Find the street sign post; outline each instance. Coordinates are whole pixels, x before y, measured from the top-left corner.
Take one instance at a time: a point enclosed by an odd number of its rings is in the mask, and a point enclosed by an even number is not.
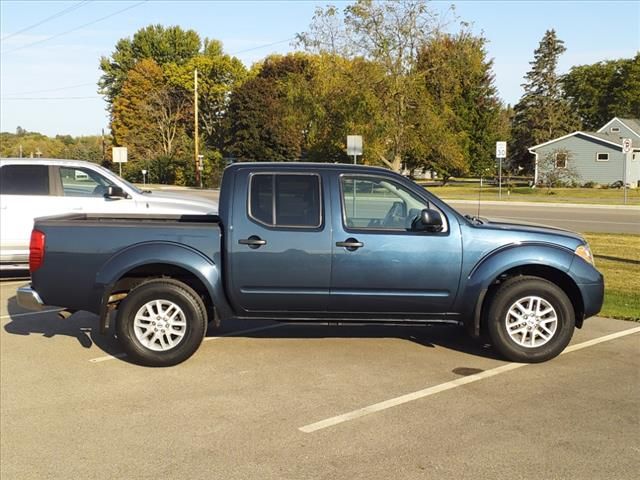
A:
[[[502,161],[506,158],[507,150],[507,141],[496,141],[496,157],[499,162],[499,199],[502,199]]]
[[[112,147],[112,161],[119,164],[119,175],[122,176],[122,169],[121,164],[127,162],[127,147]]]
[[[627,192],[628,174],[627,170],[629,161],[633,147],[632,139],[628,138],[624,138],[622,141],[623,163],[623,180],[624,200],[624,204],[627,205]]]
[[[361,156],[363,152],[363,143],[362,136],[358,135],[347,135],[347,154],[354,157],[354,164],[358,163],[357,162],[357,156],[359,155]]]
[[[143,177],[143,185],[146,186],[146,177],[147,171],[148,170],[145,169],[141,170]]]

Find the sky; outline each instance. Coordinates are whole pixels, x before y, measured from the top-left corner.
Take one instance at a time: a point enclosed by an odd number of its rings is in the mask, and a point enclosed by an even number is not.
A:
[[[308,28],[316,7],[331,3],[340,7],[350,3],[342,1],[292,1],[132,0],[78,0],[70,1],[0,0],[0,131],[15,132],[17,127],[46,134],[95,135],[108,130],[109,121],[105,102],[97,92],[96,84],[101,73],[98,67],[100,56],[110,56],[117,41],[150,24],[175,25],[198,32],[202,36],[222,40],[225,52],[237,56],[248,66],[272,53],[284,53],[294,50],[291,39]],[[640,49],[640,1],[466,1],[452,2],[432,1],[432,7],[444,13],[453,2],[459,19],[470,23],[474,32],[488,39],[488,56],[494,60],[495,84],[504,103],[516,104],[522,93],[521,84],[541,38],[548,29],[554,28],[567,49],[559,60],[558,73],[565,73],[573,66],[620,58],[632,58]]]

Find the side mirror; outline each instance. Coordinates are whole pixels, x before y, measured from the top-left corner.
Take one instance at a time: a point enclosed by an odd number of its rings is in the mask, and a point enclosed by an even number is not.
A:
[[[104,195],[105,198],[127,198],[128,196],[121,187],[115,186],[108,186],[107,191]]]
[[[426,208],[421,211],[418,217],[416,217],[412,224],[412,231],[438,232],[442,231],[443,227],[442,217],[438,211],[431,209]]]

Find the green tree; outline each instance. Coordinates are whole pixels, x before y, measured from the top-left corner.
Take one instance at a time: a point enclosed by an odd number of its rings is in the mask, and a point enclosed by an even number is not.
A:
[[[574,66],[562,79],[562,84],[566,95],[573,109],[580,118],[585,129],[596,130],[615,117],[623,117],[640,118],[640,52],[633,58],[599,62],[590,65]]]
[[[285,56],[270,56],[259,66],[258,73],[237,88],[233,93],[230,101],[228,114],[229,144],[226,150],[227,154],[239,160],[290,161],[300,159],[303,151],[305,126],[301,115],[291,115],[292,110],[288,106],[288,91],[286,86],[291,75],[300,74],[306,75],[311,66],[308,57],[302,54],[292,54]]]
[[[98,83],[100,93],[104,95],[107,102],[113,103],[120,93],[129,72],[140,59],[152,59],[160,66],[172,63],[180,65],[185,63],[200,53],[203,44],[198,34],[192,30],[184,30],[177,26],[165,27],[161,25],[150,25],[137,31],[132,38],[123,38],[118,41],[114,51],[110,57],[100,57],[100,68],[103,73]],[[218,43],[205,40],[205,52],[217,53],[220,46]]]
[[[507,139],[509,125],[502,121],[503,107],[497,95],[492,70],[492,60],[486,59],[485,38],[471,35],[468,31],[462,31],[456,34],[441,34],[428,41],[421,50],[418,63],[418,70],[423,73],[426,89],[436,116],[445,121],[444,125],[433,124],[431,119],[422,127],[422,131],[438,130],[443,139],[434,141],[451,142],[451,135],[457,139],[457,150],[451,158],[458,161],[449,162],[449,174],[460,173],[467,169],[478,176],[494,166],[495,141]],[[440,170],[444,170],[446,160],[442,158]],[[430,163],[438,164],[433,158]]]
[[[530,173],[534,169],[533,156],[529,154],[528,148],[541,143],[574,131],[580,127],[580,122],[566,99],[564,98],[560,79],[556,71],[559,56],[565,51],[564,42],[557,37],[555,30],[547,30],[534,54],[534,59],[530,64],[533,68],[525,75],[524,94],[514,108],[514,120],[512,128],[512,142],[510,146],[510,159],[512,163],[523,167]]]

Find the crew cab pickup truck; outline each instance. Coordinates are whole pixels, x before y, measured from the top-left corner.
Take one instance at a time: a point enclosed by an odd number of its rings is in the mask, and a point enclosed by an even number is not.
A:
[[[388,170],[372,167],[331,164],[280,163],[239,163],[226,168],[222,181],[218,215],[148,216],[103,216],[80,214],[37,219],[31,238],[30,253],[31,285],[18,290],[18,301],[24,308],[41,309],[50,304],[72,311],[83,310],[99,314],[100,330],[107,333],[114,319],[117,337],[130,358],[144,365],[167,366],[184,361],[197,351],[209,322],[242,319],[296,322],[367,323],[448,323],[464,325],[471,335],[488,337],[494,347],[506,360],[535,363],[553,358],[564,349],[583,320],[598,313],[603,301],[603,281],[585,239],[573,232],[536,226],[516,225],[465,217],[417,184]]]

